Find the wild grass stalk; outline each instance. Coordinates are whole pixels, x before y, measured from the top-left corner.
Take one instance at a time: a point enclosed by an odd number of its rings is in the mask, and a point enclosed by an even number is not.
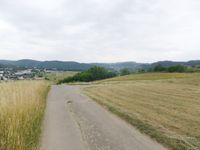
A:
[[[36,150],[39,138],[40,132],[40,127],[44,111],[47,92],[48,92],[48,82],[42,81],[17,81],[19,82],[14,82],[0,83],[0,150]]]

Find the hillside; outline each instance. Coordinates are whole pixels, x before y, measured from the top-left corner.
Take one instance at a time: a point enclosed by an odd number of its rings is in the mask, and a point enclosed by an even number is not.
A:
[[[185,62],[181,61],[160,61],[150,64],[153,66],[157,65],[158,64],[159,64],[165,67],[168,67],[176,65],[180,65],[195,66],[199,66],[200,64],[200,60],[192,60],[190,61]]]
[[[86,70],[95,65],[98,66],[104,67],[108,69],[115,70],[119,70],[125,68],[127,68],[134,71],[135,70],[144,67],[142,67],[144,64],[133,62],[127,62],[109,63],[81,63],[70,61],[39,61],[27,59],[23,59],[23,60],[14,61],[6,60],[0,60],[0,64],[5,65],[10,65],[23,67],[32,68],[36,67],[40,69],[49,69],[66,70],[70,70],[74,71],[81,70]]]
[[[41,69],[49,69],[64,70],[79,71],[86,70],[95,65],[98,66],[113,70],[117,70],[118,71],[124,68],[126,68],[132,71],[134,71],[138,69],[147,69],[152,67],[158,64],[160,64],[163,66],[167,67],[179,64],[183,65],[194,66],[199,66],[200,64],[200,60],[193,60],[185,62],[165,61],[161,61],[149,64],[147,63],[127,62],[106,63],[82,63],[71,61],[40,61],[28,59],[23,59],[21,60],[14,61],[8,60],[0,60],[0,65],[4,66],[5,67],[20,67],[33,68],[35,67]]]
[[[145,64],[133,62],[118,62],[116,63],[93,63],[93,65],[99,66],[109,69],[116,70],[120,70],[126,68],[130,70],[131,70],[135,71],[134,70],[142,68],[142,66]]]
[[[136,127],[142,132],[146,134],[173,150],[195,150],[200,149],[200,127],[199,129],[200,119],[199,117],[200,113],[199,109],[200,105],[199,98],[200,94],[199,90],[200,86],[200,73],[146,73],[144,74],[137,74],[114,78],[91,83],[87,85],[82,85],[84,93],[105,107],[110,111],[114,113]]]
[[[33,68],[35,67],[39,69],[48,69],[65,70],[84,70],[88,69],[93,65],[88,64],[75,62],[69,61],[39,61],[27,59],[23,59],[23,60],[14,61],[4,60],[0,60],[0,64],[5,65],[11,65],[23,67],[29,68]]]

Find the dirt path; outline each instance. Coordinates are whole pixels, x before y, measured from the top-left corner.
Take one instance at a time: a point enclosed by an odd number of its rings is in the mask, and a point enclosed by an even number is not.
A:
[[[117,117],[110,113],[95,102],[86,96],[82,95],[78,87],[74,86],[68,86],[62,85],[58,86],[56,85],[52,87],[48,97],[43,129],[44,127],[43,131],[41,143],[40,150],[164,150],[165,148],[148,137],[140,133],[134,128]]]

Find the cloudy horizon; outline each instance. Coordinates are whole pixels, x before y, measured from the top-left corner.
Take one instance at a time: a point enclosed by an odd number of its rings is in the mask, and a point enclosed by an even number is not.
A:
[[[149,62],[164,60],[183,61],[200,59],[200,1],[196,0],[141,0],[112,0],[108,1],[104,0],[37,0],[33,1],[27,0],[0,0],[0,59],[9,59],[13,60],[24,59],[49,60],[75,61],[82,62],[118,62],[124,61]]]

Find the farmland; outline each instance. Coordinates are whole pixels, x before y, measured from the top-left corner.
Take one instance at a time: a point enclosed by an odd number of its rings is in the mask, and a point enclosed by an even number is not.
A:
[[[84,92],[93,99],[137,128],[142,132],[150,136],[171,149],[177,150],[192,149],[200,149],[200,100],[200,74],[198,73],[149,73],[144,74],[137,74],[114,78],[96,82],[82,88]]]
[[[36,150],[37,148],[40,132],[40,127],[43,116],[45,105],[47,92],[48,92],[49,83],[45,81],[15,81],[11,82],[0,83],[0,150]]]
[[[77,73],[79,72],[73,71],[63,71],[57,72],[59,71],[55,72],[47,73],[46,72],[45,77],[51,81],[58,82],[59,80],[63,80],[65,78],[70,77],[76,74]]]

